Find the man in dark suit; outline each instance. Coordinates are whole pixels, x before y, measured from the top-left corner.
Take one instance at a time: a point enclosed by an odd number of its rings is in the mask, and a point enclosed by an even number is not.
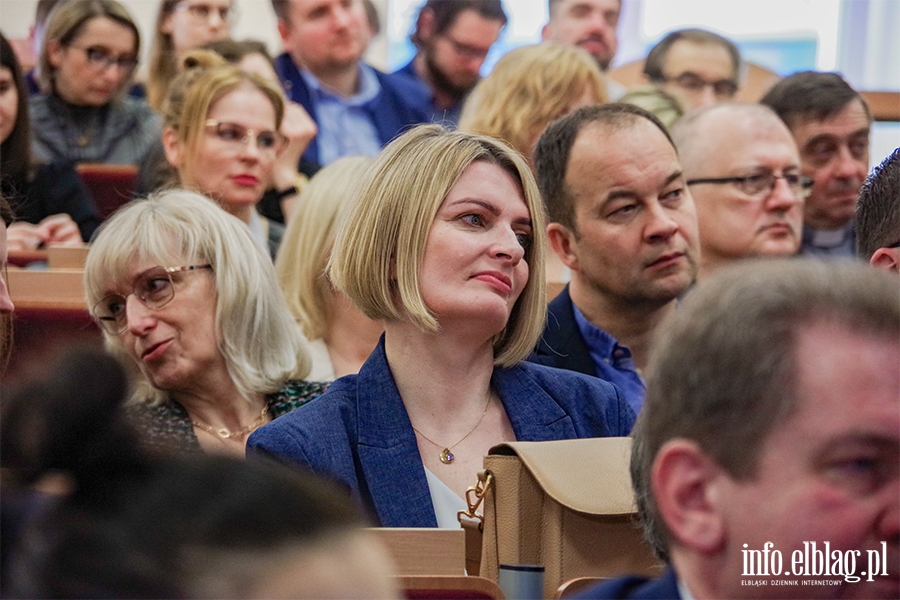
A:
[[[633,432],[631,475],[640,517],[647,539],[670,567],[662,578],[654,581],[633,577],[608,581],[584,593],[583,598],[900,598],[900,369],[900,311],[896,276],[858,262],[786,258],[742,261],[702,279],[664,326],[647,370],[648,390],[644,409]]]
[[[535,162],[538,183],[549,215],[548,235],[552,248],[571,271],[571,282],[549,306],[548,322],[532,361],[593,375],[617,384],[636,413],[640,411],[645,389],[639,370],[645,366],[654,329],[675,307],[676,300],[694,282],[698,261],[697,218],[674,145],[662,123],[641,108],[625,104],[611,104],[583,108],[549,126],[536,145]]]
[[[318,132],[302,157],[307,163],[324,166],[343,156],[374,156],[388,142],[408,127],[430,120],[431,114],[425,95],[418,86],[402,78],[385,74],[365,63],[362,58],[372,35],[363,0],[271,0],[285,52],[276,59],[276,70],[289,99],[302,105],[317,124]]]

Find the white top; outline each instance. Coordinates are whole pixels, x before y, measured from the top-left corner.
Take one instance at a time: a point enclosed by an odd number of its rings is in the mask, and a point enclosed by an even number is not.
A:
[[[316,340],[307,342],[308,344],[312,366],[311,370],[306,379],[310,381],[332,381],[336,379],[336,375],[324,340],[320,338]]]
[[[438,525],[438,528],[453,529],[459,529],[461,526],[457,517],[458,511],[466,511],[468,507],[466,501],[460,497],[442,481],[427,468],[424,469]]]

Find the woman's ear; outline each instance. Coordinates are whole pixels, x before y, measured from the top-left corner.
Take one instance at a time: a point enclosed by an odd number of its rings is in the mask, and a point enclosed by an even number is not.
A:
[[[183,146],[178,137],[177,131],[171,127],[165,127],[163,132],[162,139],[165,155],[168,162],[174,167],[180,171],[183,166]]]
[[[57,39],[47,39],[45,43],[47,58],[50,65],[54,68],[59,68],[62,61],[64,52],[66,50]]]

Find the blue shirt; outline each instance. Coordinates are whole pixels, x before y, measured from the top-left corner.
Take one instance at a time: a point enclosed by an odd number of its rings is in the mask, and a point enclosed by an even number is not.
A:
[[[596,375],[601,379],[612,382],[621,389],[626,400],[635,413],[639,414],[645,395],[645,383],[637,371],[631,352],[627,347],[620,345],[616,339],[590,322],[577,307],[572,304],[575,320],[582,336],[588,346],[592,358],[596,366]]]
[[[382,144],[375,126],[369,115],[364,109],[364,105],[376,98],[381,91],[381,87],[373,69],[360,62],[360,88],[356,95],[345,98],[329,90],[310,72],[305,69],[301,70],[301,75],[309,88],[318,110],[318,134],[316,138],[320,163],[324,165],[344,156],[375,156],[381,150]]]

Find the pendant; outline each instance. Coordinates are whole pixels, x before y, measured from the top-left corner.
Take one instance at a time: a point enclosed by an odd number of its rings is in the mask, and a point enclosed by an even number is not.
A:
[[[225,440],[231,438],[234,434],[227,429],[223,428],[215,431],[216,435],[218,435],[221,439]]]
[[[441,462],[445,464],[449,464],[453,462],[456,457],[451,453],[449,448],[444,448],[440,454],[440,458]]]

